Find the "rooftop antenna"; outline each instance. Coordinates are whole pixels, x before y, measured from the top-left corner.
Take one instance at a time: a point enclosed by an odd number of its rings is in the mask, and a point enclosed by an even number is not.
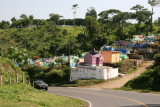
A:
[[[75,4],[72,6],[74,18],[74,27],[75,25],[76,13],[76,9],[79,8],[78,5],[79,4]]]

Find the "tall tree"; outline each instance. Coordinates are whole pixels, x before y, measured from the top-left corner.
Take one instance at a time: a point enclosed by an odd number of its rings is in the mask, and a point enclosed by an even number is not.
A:
[[[23,14],[19,17],[23,19],[28,19],[27,15],[25,14]]]
[[[78,4],[76,4],[72,5],[72,6],[74,18],[74,27],[76,25],[75,21],[77,12],[76,10],[77,10],[78,7],[79,9]]]
[[[158,6],[160,3],[160,2],[159,2],[156,0],[148,0],[148,5],[149,3],[152,7],[152,11],[150,23],[150,28],[152,31],[152,27],[153,17],[153,13],[154,15],[153,8],[154,6]]]
[[[50,15],[49,13],[50,20],[53,21],[57,24],[59,24],[59,19],[62,17],[64,17],[58,14],[51,13]]]
[[[87,10],[86,16],[91,16],[97,19],[97,13],[94,7],[91,7],[88,9]]]
[[[132,7],[131,10],[135,10],[137,12],[133,13],[132,14],[131,18],[134,19],[136,19],[138,22],[137,26],[136,24],[137,33],[140,34],[141,32],[140,31],[140,27],[141,23],[146,23],[150,22],[151,18],[150,20],[150,17],[152,13],[146,8],[143,8],[145,7],[140,5],[136,4],[138,5]]]

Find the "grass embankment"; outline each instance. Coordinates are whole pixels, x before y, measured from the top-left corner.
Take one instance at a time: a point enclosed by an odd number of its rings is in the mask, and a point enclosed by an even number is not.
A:
[[[0,57],[0,76],[3,76],[2,85],[0,85],[0,107],[85,107],[86,105],[87,104],[83,101],[76,99],[66,97],[58,96],[46,93],[46,92],[35,89],[29,85],[21,83],[23,73],[20,68],[15,65],[12,61],[6,58]],[[16,83],[16,78],[17,74],[19,77],[19,84]],[[10,75],[12,78],[12,84],[10,87]],[[26,79],[24,81],[28,83]],[[27,75],[24,76],[27,77]]]
[[[128,82],[122,87],[120,89],[128,91],[132,91],[147,92],[160,92],[160,84],[159,86],[160,82],[160,66],[156,66],[158,67],[155,67],[151,69],[150,69],[144,73],[139,76],[140,77],[135,78]]]
[[[29,85],[23,84],[16,84],[18,85],[10,86],[5,86],[7,85],[0,86],[0,106],[3,107],[85,107],[86,105],[87,104],[83,101],[76,99],[60,96],[52,95],[47,93],[43,91],[37,90],[33,88]]]

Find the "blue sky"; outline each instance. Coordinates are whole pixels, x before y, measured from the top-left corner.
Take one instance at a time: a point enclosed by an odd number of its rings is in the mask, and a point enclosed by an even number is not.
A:
[[[96,9],[97,13],[100,13],[102,11],[112,9],[118,9],[122,11],[132,11],[129,9],[137,4],[138,4],[142,5],[150,10],[151,10],[151,6],[147,3],[149,1],[147,0],[0,0],[0,21],[4,20],[9,21],[12,17],[16,17],[18,20],[21,14],[32,15],[37,19],[48,19],[50,13],[54,13],[62,15],[65,19],[69,19],[67,18],[73,19],[73,14],[72,5],[74,4],[78,4],[79,8],[77,10],[77,18],[84,18],[88,8],[90,7],[94,7]],[[155,7],[154,10],[155,14],[154,14],[153,18],[156,19],[159,17],[160,17],[160,7]]]

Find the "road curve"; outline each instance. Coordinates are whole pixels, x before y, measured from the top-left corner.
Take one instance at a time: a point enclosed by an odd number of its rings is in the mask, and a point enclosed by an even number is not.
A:
[[[74,97],[76,98],[83,99],[86,101],[88,101],[90,103],[90,107],[160,107],[160,95],[157,95],[145,93],[129,92],[124,91],[106,90],[99,89],[83,88],[64,87],[63,87],[49,87],[48,92],[49,93],[59,95]]]

